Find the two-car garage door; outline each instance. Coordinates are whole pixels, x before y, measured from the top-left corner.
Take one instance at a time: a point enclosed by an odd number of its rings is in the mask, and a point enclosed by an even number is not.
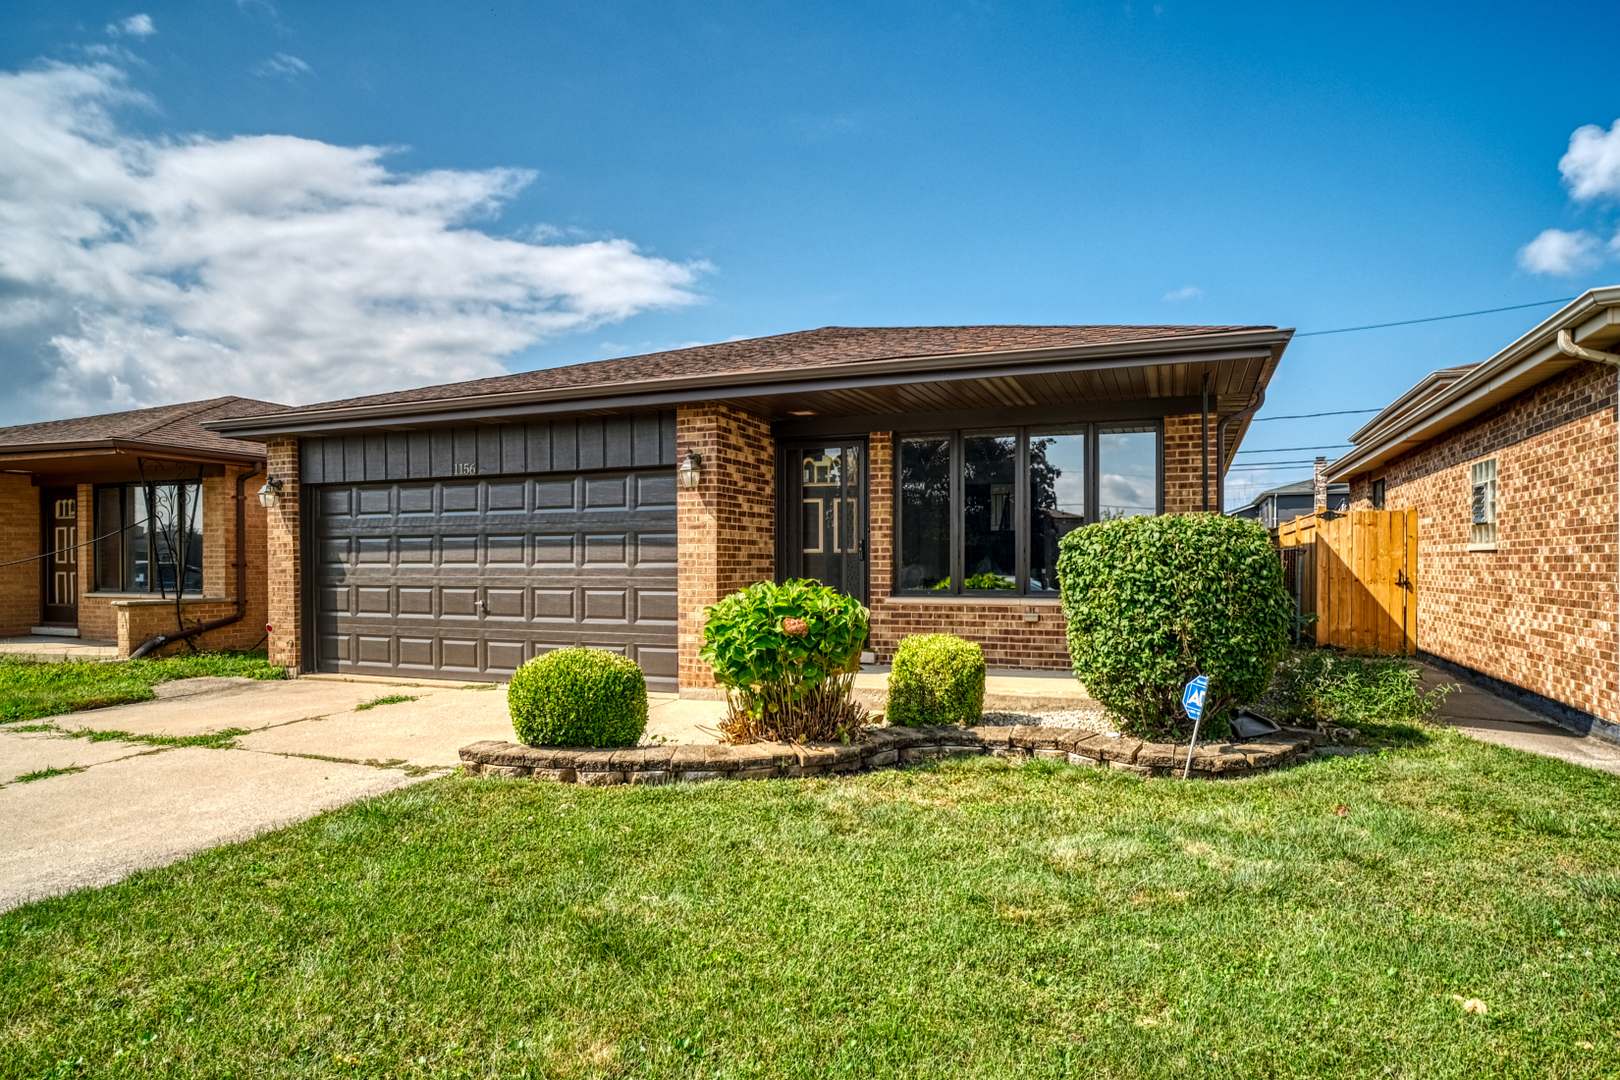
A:
[[[675,475],[669,467],[610,472],[322,485],[312,491],[313,539],[318,550],[315,626],[319,668],[324,671],[479,680],[507,677],[524,661],[558,646],[581,644],[617,651],[639,662],[652,690],[676,689],[677,596]]]

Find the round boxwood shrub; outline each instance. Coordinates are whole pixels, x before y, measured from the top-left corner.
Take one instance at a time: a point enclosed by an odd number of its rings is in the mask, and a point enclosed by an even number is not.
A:
[[[1264,528],[1252,520],[1202,514],[1118,519],[1071,531],[1061,539],[1058,569],[1073,671],[1092,697],[1111,709],[1134,734],[1151,737],[1190,736],[1192,725],[1179,705],[1184,684],[1200,673],[1210,678],[1200,735],[1221,736],[1233,707],[1255,701],[1265,692],[1286,646],[1292,606],[1284,587],[1280,561]]]
[[[606,650],[569,646],[539,656],[521,666],[514,674],[508,688],[508,703],[513,726],[520,740],[531,745],[634,747],[643,734],[649,717],[645,677],[636,662]]]
[[[977,724],[982,714],[986,680],[985,660],[980,645],[948,634],[914,635],[903,640],[896,651],[888,683],[887,716],[891,724],[910,726],[948,723]]]

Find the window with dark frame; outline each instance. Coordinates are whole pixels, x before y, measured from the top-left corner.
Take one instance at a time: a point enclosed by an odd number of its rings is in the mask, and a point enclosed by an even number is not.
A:
[[[1373,510],[1383,510],[1385,506],[1386,490],[1384,478],[1373,480],[1371,486],[1371,502]]]
[[[203,593],[203,520],[200,481],[183,481],[145,484],[100,485],[95,491],[96,590],[106,592],[174,594],[179,586],[182,595]]]
[[[984,594],[1054,596],[1060,592],[1055,570],[1061,536],[1092,521],[1159,513],[1162,509],[1162,433],[1158,422],[1140,423],[1093,423],[984,432],[953,432],[899,437],[896,456],[897,547],[896,592],[926,595]]]

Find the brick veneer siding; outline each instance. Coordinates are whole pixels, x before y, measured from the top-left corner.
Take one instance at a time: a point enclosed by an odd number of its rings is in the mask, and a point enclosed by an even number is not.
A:
[[[679,685],[684,690],[712,690],[716,685],[709,667],[696,657],[702,643],[703,609],[729,593],[753,583],[775,579],[775,444],[768,422],[744,411],[717,404],[683,408],[677,411],[677,461],[684,461],[690,451],[701,455],[701,484],[695,488],[678,487],[677,500],[679,620],[678,629]]]
[[[1351,478],[1352,509],[1370,509],[1370,482],[1383,477],[1387,509],[1418,508],[1418,649],[1611,722],[1620,721],[1617,705],[1617,545],[1616,374],[1614,369],[1586,363],[1523,394],[1380,469]],[[1471,511],[1471,464],[1492,457],[1496,458],[1498,491],[1497,551],[1467,551]]]
[[[0,474],[0,563],[30,558],[41,554],[40,492],[26,475]],[[41,570],[38,560],[0,568],[0,636],[26,635],[39,621],[41,613]]]
[[[1203,465],[1202,414],[1165,417],[1163,455],[1165,484],[1164,509],[1166,513],[1189,513],[1204,510],[1204,485],[1200,471]],[[1215,441],[1217,416],[1210,416],[1208,488],[1209,508],[1214,510],[1217,496]]]
[[[290,674],[297,674],[302,661],[301,512],[300,504],[299,459],[300,443],[295,437],[271,438],[267,444],[267,475],[282,480],[280,506],[266,512],[267,590],[268,597],[266,622],[274,627],[268,638],[269,662],[287,666]]]

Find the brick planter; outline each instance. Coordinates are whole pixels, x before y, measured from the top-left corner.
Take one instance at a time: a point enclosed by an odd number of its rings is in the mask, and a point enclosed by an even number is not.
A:
[[[480,741],[459,750],[465,775],[487,777],[526,777],[592,786],[799,777],[873,770],[957,755],[993,754],[999,756],[1056,760],[1077,766],[1106,767],[1148,776],[1180,776],[1187,759],[1188,745],[1155,744],[1128,737],[1112,737],[1078,729],[1030,726],[982,727],[935,726],[911,728],[883,727],[871,729],[863,742],[852,745],[764,743],[737,746],[684,744],[623,749],[536,747],[499,741]],[[1292,763],[1313,752],[1322,736],[1299,728],[1287,730],[1242,743],[1203,743],[1193,752],[1192,775],[1204,779],[1239,777]]]

